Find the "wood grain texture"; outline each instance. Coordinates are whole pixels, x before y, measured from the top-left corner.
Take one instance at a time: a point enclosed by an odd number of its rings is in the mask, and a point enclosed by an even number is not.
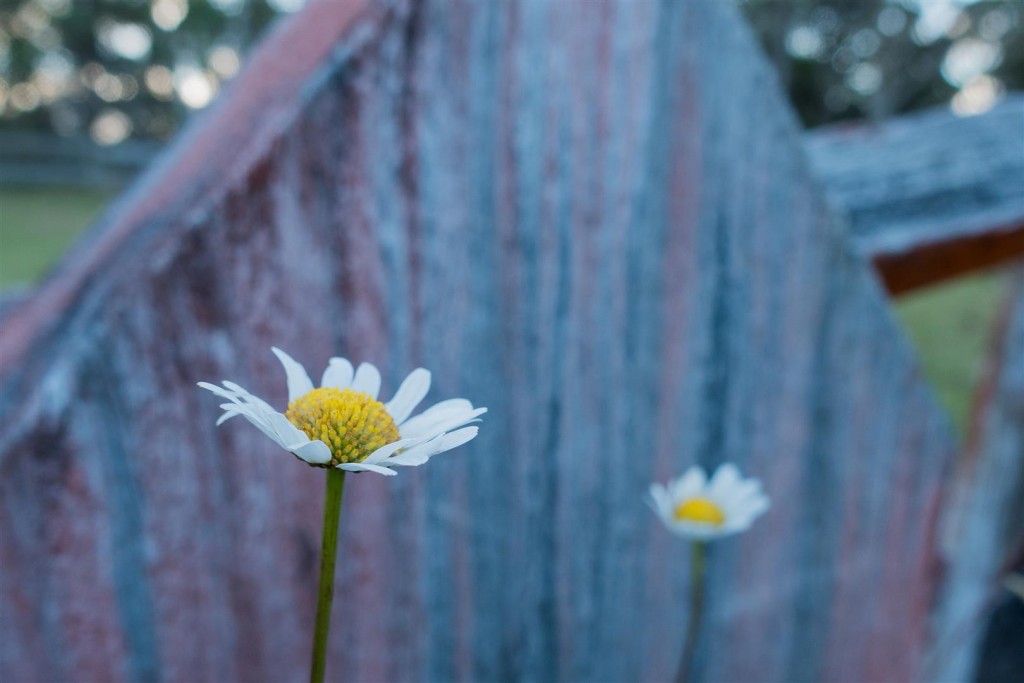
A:
[[[1012,94],[986,113],[969,117],[956,116],[945,107],[907,115],[876,125],[839,125],[812,131],[805,136],[805,145],[816,172],[823,180],[834,204],[849,215],[851,237],[858,252],[874,259],[890,292],[899,293],[1024,256],[1024,94]]]
[[[406,371],[420,364],[435,371],[431,397],[468,396],[491,411],[473,444],[395,478],[353,476],[346,493],[328,677],[337,680],[666,680],[678,657],[686,615],[686,550],[642,503],[648,484],[692,465],[732,461],[763,481],[775,504],[750,534],[717,543],[710,554],[709,636],[698,657],[702,680],[891,681],[919,676],[936,581],[933,531],[954,443],[865,262],[846,247],[843,223],[830,210],[803,157],[797,125],[734,8],[716,0],[688,2],[338,3],[322,0],[297,15],[259,53],[217,109],[194,125],[31,299],[8,313],[0,340],[0,581],[0,679],[293,680],[304,678],[313,618],[321,472],[300,465],[243,423],[215,428],[216,401],[193,386],[199,379],[233,378],[283,407],[285,381],[268,346],[281,345],[316,372],[334,352],[380,364],[389,394]],[[310,59],[285,78],[263,85],[264,70],[293,45]]]
[[[1023,567],[1024,531],[1024,264],[1017,270],[998,322],[994,347],[974,406],[971,434],[955,478],[953,504],[944,520],[943,547],[949,569],[941,608],[938,612],[931,676],[935,681],[970,680],[979,668],[979,645],[990,617],[1004,595],[1002,580],[1008,572]],[[1020,642],[1004,644],[1005,653],[991,646],[985,655],[994,662],[1020,648]],[[1022,669],[1012,679],[1024,677]]]

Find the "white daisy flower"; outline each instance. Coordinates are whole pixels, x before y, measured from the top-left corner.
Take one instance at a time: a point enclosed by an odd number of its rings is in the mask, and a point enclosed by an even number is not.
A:
[[[395,475],[394,467],[422,465],[435,455],[466,443],[477,435],[478,427],[465,425],[475,422],[487,409],[474,407],[470,401],[460,398],[450,399],[436,404],[414,417],[409,417],[430,389],[431,374],[421,367],[409,374],[387,404],[377,401],[382,376],[374,365],[364,362],[356,369],[344,358],[332,357],[317,389],[302,365],[275,346],[273,351],[285,368],[290,402],[285,413],[278,412],[265,401],[232,382],[224,380],[223,387],[200,381],[199,386],[228,401],[220,406],[224,411],[217,424],[240,414],[281,447],[313,466],[337,468],[350,471],[370,471],[389,476]]]
[[[650,488],[650,504],[667,528],[677,535],[695,540],[708,540],[746,531],[755,519],[769,508],[769,499],[762,491],[760,482],[755,479],[743,479],[734,464],[724,464],[718,468],[709,483],[702,467],[693,466],[682,476],[663,485],[654,482]]]

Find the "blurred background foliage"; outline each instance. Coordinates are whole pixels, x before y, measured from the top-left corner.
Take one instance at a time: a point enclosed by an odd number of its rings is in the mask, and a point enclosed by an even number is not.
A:
[[[44,131],[63,136],[88,135],[101,144],[115,144],[128,137],[164,140],[174,134],[189,111],[205,108],[224,82],[238,72],[242,56],[277,15],[300,8],[304,0],[8,0],[0,13],[0,128]],[[965,115],[986,109],[1003,90],[1024,88],[1024,2],[1007,0],[743,0],[739,3],[776,67],[805,125],[812,126],[849,119],[877,119],[946,102]]]
[[[299,9],[304,0],[6,0],[0,15],[0,128],[44,131],[63,136],[88,135],[100,144],[113,145],[129,137],[164,141],[174,134],[190,110],[204,108],[239,68],[241,57],[277,15]],[[950,102],[956,111],[967,115],[989,107],[1003,90],[1024,88],[1024,3],[1012,0],[743,0],[739,3],[779,73],[805,125],[810,126],[853,118],[877,119],[915,109]]]
[[[205,108],[238,71],[247,50],[278,16],[300,9],[305,0],[0,0],[0,291],[35,281],[132,175],[179,129],[191,112]],[[854,119],[877,120],[921,108],[946,105],[959,115],[981,114],[1007,91],[1024,89],[1024,3],[1017,0],[737,0],[771,61],[806,128]],[[965,423],[973,385],[985,351],[1003,280],[996,274],[983,274],[900,299],[896,313],[922,351],[924,368],[957,423]]]
[[[1024,3],[1016,0],[747,0],[741,4],[769,57],[773,61],[804,124],[807,128],[848,119],[880,120],[901,113],[948,103],[957,115],[979,114],[991,107],[1006,90],[1024,89]]]
[[[190,110],[208,106],[222,84],[239,70],[241,55],[279,13],[300,8],[301,2],[286,0],[22,0],[0,14],[0,121],[4,128],[52,132],[60,136],[88,135],[100,144],[112,145],[130,137],[165,141],[175,133]]]

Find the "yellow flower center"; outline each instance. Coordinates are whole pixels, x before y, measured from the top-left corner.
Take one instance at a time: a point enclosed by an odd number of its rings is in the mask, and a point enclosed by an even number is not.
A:
[[[725,522],[725,514],[719,506],[707,498],[697,497],[686,500],[674,508],[674,516],[676,520],[718,526]]]
[[[400,438],[398,428],[383,404],[365,393],[349,389],[317,388],[291,402],[285,414],[288,420],[307,435],[312,440],[321,440],[332,450],[333,458],[324,467],[345,463],[361,462],[379,448]]]

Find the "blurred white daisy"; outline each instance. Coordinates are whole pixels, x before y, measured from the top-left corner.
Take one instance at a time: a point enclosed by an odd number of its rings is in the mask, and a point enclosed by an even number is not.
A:
[[[695,540],[708,540],[747,530],[755,519],[769,508],[769,499],[762,491],[760,482],[755,479],[743,479],[736,467],[730,463],[719,467],[709,483],[702,467],[693,466],[680,477],[665,484],[654,483],[650,486],[651,506],[668,529],[677,535]]]
[[[475,422],[487,409],[474,407],[469,400],[457,398],[439,402],[415,417],[409,417],[430,389],[431,374],[421,367],[410,373],[388,404],[377,401],[382,376],[374,365],[364,362],[356,369],[344,358],[332,357],[322,376],[320,387],[316,388],[303,366],[278,348],[271,348],[284,367],[287,377],[289,404],[285,413],[278,412],[265,401],[232,382],[224,380],[223,387],[200,381],[199,386],[229,401],[220,406],[224,411],[217,424],[237,415],[244,417],[278,445],[313,466],[337,468],[350,471],[371,471],[390,476],[396,474],[393,467],[422,465],[435,455],[466,443],[477,435],[478,427],[465,425]]]

